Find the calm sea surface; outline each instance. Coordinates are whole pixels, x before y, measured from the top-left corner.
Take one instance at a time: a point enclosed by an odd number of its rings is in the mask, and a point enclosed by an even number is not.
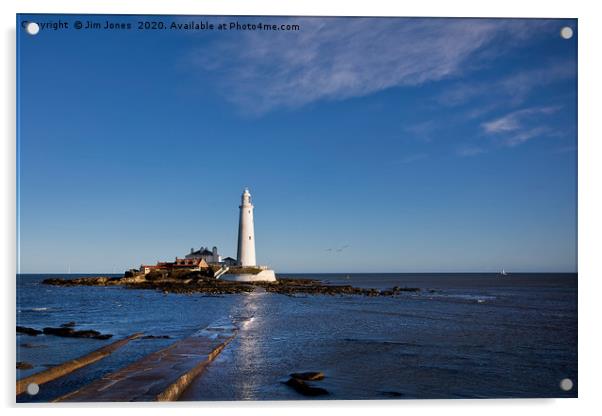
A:
[[[184,394],[182,400],[297,400],[305,398],[283,384],[289,373],[303,371],[323,371],[327,378],[314,384],[329,390],[329,399],[385,399],[523,397],[577,397],[577,274],[514,274],[504,277],[488,274],[289,274],[285,276],[320,279],[332,284],[349,284],[362,287],[420,287],[422,291],[393,297],[333,296],[288,296],[266,293],[216,296],[163,294],[152,290],[132,290],[119,287],[61,287],[41,285],[42,279],[58,275],[17,275],[17,325],[39,328],[75,321],[78,329],[92,329],[115,335],[108,341],[17,334],[17,361],[27,361],[35,366],[30,370],[17,370],[17,378],[23,377],[85,354],[132,333],[141,332],[151,335],[169,335],[171,339],[150,339],[133,341],[107,358],[53,382],[42,385],[39,395],[19,397],[17,401],[47,401],[76,389],[96,378],[120,368],[197,331],[225,316],[254,317],[229,345]],[[562,391],[558,385],[563,378],[572,378],[575,387],[569,392]]]

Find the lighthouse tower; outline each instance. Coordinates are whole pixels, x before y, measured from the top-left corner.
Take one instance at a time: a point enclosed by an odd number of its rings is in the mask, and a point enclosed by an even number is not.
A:
[[[241,198],[239,225],[238,236],[238,247],[237,260],[239,265],[244,267],[249,266],[256,266],[255,243],[253,211],[254,207],[251,202],[251,195],[248,189],[246,187]]]
[[[230,272],[222,275],[218,278],[225,280],[244,282],[274,282],[277,280],[274,270],[266,266],[258,266],[256,262],[254,224],[254,220],[253,213],[254,207],[251,201],[251,194],[246,187],[241,197],[238,237],[238,245],[237,262],[239,267],[232,267],[228,269]]]

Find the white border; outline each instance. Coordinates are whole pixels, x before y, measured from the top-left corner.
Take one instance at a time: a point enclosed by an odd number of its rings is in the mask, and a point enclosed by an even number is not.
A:
[[[588,414],[600,407],[600,338],[599,329],[601,281],[602,275],[599,264],[600,244],[596,238],[601,233],[598,216],[602,209],[599,191],[601,183],[599,158],[601,134],[598,98],[602,96],[600,77],[602,70],[600,57],[602,22],[592,1],[560,1],[530,2],[523,0],[507,0],[495,2],[463,0],[446,1],[423,0],[416,2],[389,2],[382,0],[357,1],[331,0],[278,1],[274,0],[163,0],[121,0],[115,3],[108,0],[82,0],[78,2],[61,0],[6,0],[0,3],[3,30],[2,77],[4,96],[1,102],[4,137],[0,154],[2,158],[0,190],[3,197],[2,212],[0,259],[4,272],[0,277],[3,283],[3,367],[0,390],[6,406],[13,407],[10,412],[16,412],[13,393],[15,376],[14,353],[15,298],[14,292],[15,254],[15,33],[15,13],[75,13],[289,15],[407,16],[524,17],[562,17],[579,18],[579,312],[579,399],[551,400],[424,401],[314,402],[182,403],[167,405],[109,405],[112,413],[140,412],[145,414],[190,413],[189,407],[200,407],[196,411],[216,413],[261,415],[272,414],[297,414],[342,412],[359,415],[373,408],[380,414],[395,414],[419,411],[429,414],[462,415],[505,415],[517,412],[543,413],[547,415]],[[105,414],[107,410],[96,405],[58,407],[47,405],[19,407],[28,413],[35,409],[47,415],[70,413]]]

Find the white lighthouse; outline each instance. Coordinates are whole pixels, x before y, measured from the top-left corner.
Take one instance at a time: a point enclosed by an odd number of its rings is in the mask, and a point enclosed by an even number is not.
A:
[[[247,187],[245,188],[241,198],[238,237],[238,245],[237,260],[239,265],[244,267],[251,266],[256,266],[255,243],[254,226],[253,211],[254,207],[251,201],[251,195]]]
[[[239,267],[232,267],[230,273],[225,274],[220,278],[223,280],[228,280],[246,282],[253,282],[257,281],[272,282],[277,280],[274,271],[266,266],[258,266],[256,260],[255,244],[254,221],[254,207],[251,201],[251,194],[246,187],[242,193],[239,216],[238,243],[237,263]],[[240,274],[236,274],[238,268]]]

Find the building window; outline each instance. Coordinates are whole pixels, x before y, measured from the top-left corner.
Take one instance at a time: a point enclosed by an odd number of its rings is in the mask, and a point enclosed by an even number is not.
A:
[[[251,236],[249,236],[249,240],[251,240]]]

